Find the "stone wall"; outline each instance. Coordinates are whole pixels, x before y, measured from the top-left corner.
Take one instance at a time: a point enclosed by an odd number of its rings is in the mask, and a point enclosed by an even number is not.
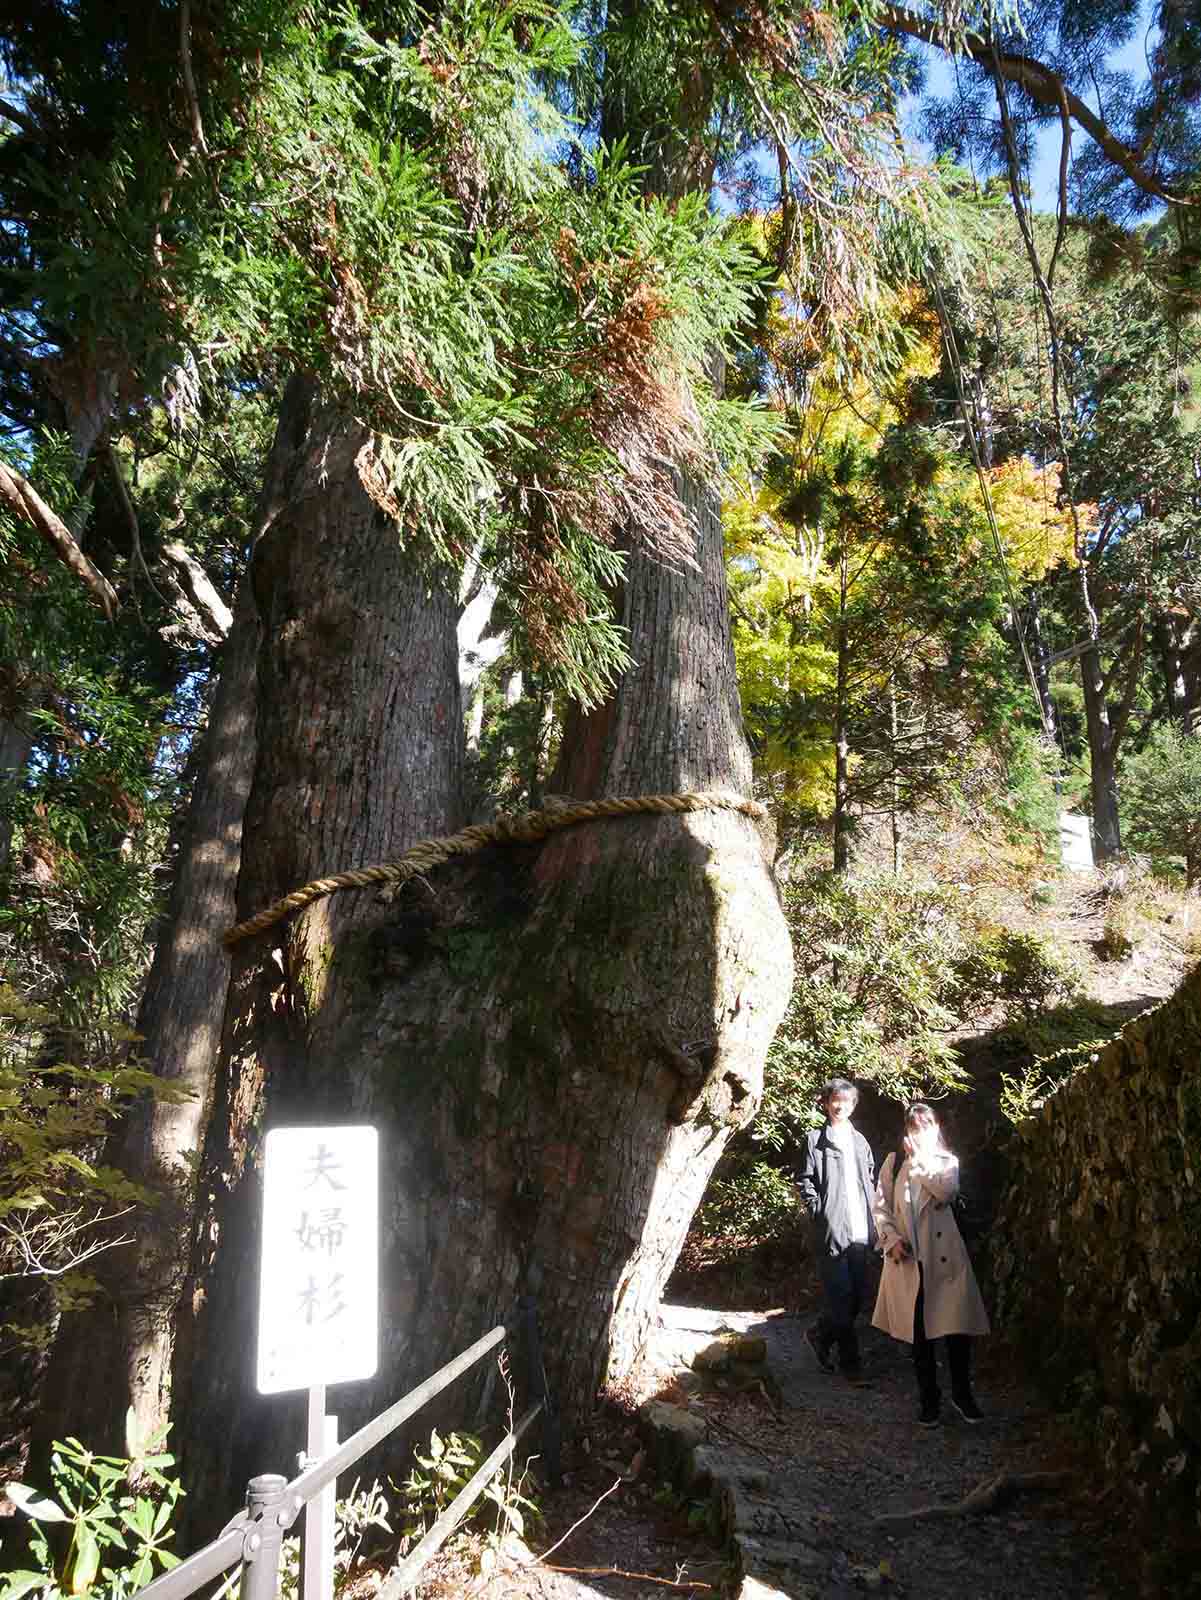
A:
[[[1094,1429],[1098,1467],[1153,1523],[1155,1536],[1146,1547],[1162,1549],[1165,1540],[1200,1542],[1201,1522],[1201,972],[1198,967],[1171,999],[1136,1019],[1020,1126],[1008,1152],[1010,1179],[990,1241],[999,1327],[1017,1347],[1032,1373]]]

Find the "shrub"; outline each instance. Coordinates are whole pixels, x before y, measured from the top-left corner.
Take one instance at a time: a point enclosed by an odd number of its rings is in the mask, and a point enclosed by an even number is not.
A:
[[[1122,773],[1122,811],[1126,841],[1131,847],[1157,854],[1184,858],[1187,887],[1192,890],[1201,880],[1201,740],[1172,726],[1160,726],[1153,731],[1142,750],[1125,761]]]
[[[1100,938],[1096,941],[1095,948],[1098,955],[1103,961],[1120,961],[1128,959],[1133,954],[1136,942],[1133,933],[1133,920],[1129,909],[1119,904],[1111,908],[1106,916]]]
[[[109,1127],[133,1101],[148,1092],[168,1101],[186,1098],[188,1092],[114,1056],[94,1057],[86,1067],[46,1056],[51,1045],[69,1047],[72,1042],[45,1008],[29,1004],[0,984],[0,1278],[9,1278],[28,1291],[15,1297],[19,1318],[0,1328],[11,1343],[28,1347],[44,1344],[59,1312],[85,1304],[97,1286],[84,1267],[98,1252],[129,1241],[114,1230],[135,1207],[151,1201],[149,1193],[96,1159]],[[136,1036],[113,1028],[114,1046]]]
[[[1070,1001],[1080,992],[1081,976],[1078,966],[1050,940],[1033,933],[995,927],[978,930],[970,947],[957,964],[969,1009],[981,1014],[1000,1004],[1008,1018],[1032,1018],[1053,1003]]]
[[[93,1455],[75,1437],[53,1444],[51,1459],[52,1497],[17,1482],[6,1484],[7,1497],[34,1523],[30,1551],[36,1567],[3,1573],[3,1600],[34,1596],[41,1600],[61,1600],[65,1597],[94,1596],[98,1600],[123,1600],[145,1586],[159,1571],[177,1565],[180,1559],[166,1548],[172,1538],[171,1517],[182,1492],[178,1479],[166,1475],[165,1469],[174,1465],[174,1457],[157,1449],[166,1437],[166,1426],[129,1459]],[[65,1540],[56,1540],[48,1530],[58,1526],[71,1530]]]
[[[1052,1055],[1039,1056],[1014,1074],[1002,1074],[1002,1088],[998,1103],[1001,1113],[1015,1126],[1038,1112],[1047,1098],[1053,1094],[1093,1060],[1107,1041],[1106,1037],[1097,1037],[1056,1052]]]
[[[750,1165],[728,1177],[717,1177],[710,1185],[693,1225],[695,1231],[708,1238],[753,1243],[776,1237],[796,1223],[800,1203],[795,1186],[779,1169],[761,1161],[753,1161]]]
[[[795,979],[790,1005],[767,1058],[764,1102],[754,1130],[756,1141],[778,1150],[817,1119],[816,1100],[821,1084],[835,1074],[870,1083],[899,1102],[922,1093],[943,1093],[963,1085],[963,1074],[949,1037],[972,1000],[960,966],[972,934],[967,915],[952,890],[882,874],[851,880],[820,870],[801,871],[785,892],[785,909],[793,936]]]
[[[62,1310],[84,1306],[97,1287],[85,1264],[100,1252],[130,1242],[126,1220],[134,1208],[152,1202],[152,1194],[97,1159],[110,1125],[145,1093],[170,1102],[189,1098],[189,1092],[117,1057],[116,1051],[137,1036],[110,1023],[114,1053],[92,1057],[84,1067],[49,1055],[54,1045],[68,1051],[74,1042],[44,1006],[31,1005],[0,983],[0,1278],[10,1279],[15,1291],[7,1300],[19,1318],[0,1327],[10,1346],[41,1347]]]
[[[471,1433],[449,1433],[444,1439],[435,1429],[431,1434],[427,1453],[414,1450],[414,1464],[402,1487],[406,1520],[402,1532],[402,1549],[413,1547],[466,1485],[486,1458],[481,1437]],[[496,1517],[491,1533],[497,1541],[510,1529],[520,1538],[524,1536],[526,1519],[537,1520],[541,1514],[537,1505],[525,1492],[524,1474],[515,1481],[510,1471],[500,1470],[489,1481],[482,1494],[470,1510],[464,1523],[479,1522],[491,1512]]]

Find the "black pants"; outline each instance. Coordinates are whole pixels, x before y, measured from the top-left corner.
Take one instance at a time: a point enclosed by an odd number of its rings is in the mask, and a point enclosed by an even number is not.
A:
[[[939,1398],[934,1341],[927,1338],[924,1326],[924,1268],[919,1264],[921,1279],[915,1307],[912,1353],[922,1406],[938,1409]],[[953,1398],[962,1400],[971,1398],[971,1337],[963,1334],[947,1334],[944,1339]]]
[[[859,1346],[854,1324],[866,1297],[868,1246],[864,1243],[852,1243],[836,1254],[818,1256],[818,1272],[825,1299],[825,1309],[817,1323],[817,1338],[823,1351],[827,1352],[837,1344],[841,1371],[854,1373],[860,1365]]]

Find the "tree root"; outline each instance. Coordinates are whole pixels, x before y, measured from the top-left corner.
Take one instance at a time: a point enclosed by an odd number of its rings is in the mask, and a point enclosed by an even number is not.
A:
[[[625,1578],[645,1582],[672,1589],[712,1590],[714,1585],[695,1579],[672,1580],[649,1574],[632,1572],[612,1567],[579,1567],[551,1565],[549,1570],[571,1574]]]
[[[726,1433],[770,1462],[774,1459],[769,1453],[747,1436],[720,1418],[708,1414],[704,1419],[708,1425]]]
[[[989,1512],[1016,1493],[1026,1491],[1047,1491],[1059,1488],[1067,1481],[1069,1474],[1059,1471],[1036,1471],[1027,1473],[1012,1474],[1003,1472],[981,1482],[962,1500],[949,1504],[931,1504],[908,1511],[881,1514],[873,1519],[873,1527],[901,1527],[919,1520],[943,1519]]]

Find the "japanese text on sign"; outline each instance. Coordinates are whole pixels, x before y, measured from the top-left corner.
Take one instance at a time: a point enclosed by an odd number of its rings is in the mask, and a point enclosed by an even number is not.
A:
[[[377,1367],[377,1275],[378,1149],[376,1129],[369,1127],[271,1129],[265,1140],[263,1226],[257,1384],[260,1392],[269,1393],[370,1377]]]

